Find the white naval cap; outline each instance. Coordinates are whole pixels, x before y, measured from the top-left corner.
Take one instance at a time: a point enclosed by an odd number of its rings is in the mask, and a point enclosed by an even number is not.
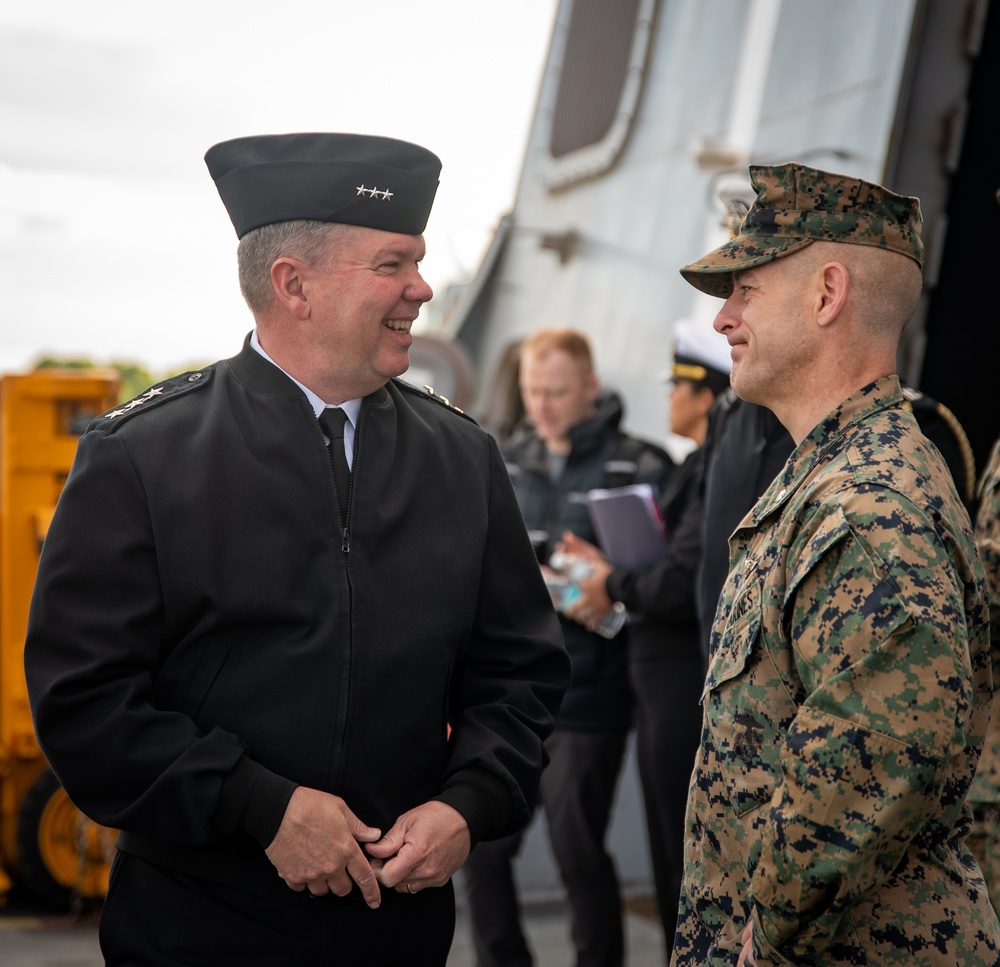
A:
[[[672,367],[664,374],[667,379],[685,379],[709,384],[716,393],[728,386],[731,367],[730,348],[727,339],[711,326],[688,318],[681,318],[674,325],[674,350]]]

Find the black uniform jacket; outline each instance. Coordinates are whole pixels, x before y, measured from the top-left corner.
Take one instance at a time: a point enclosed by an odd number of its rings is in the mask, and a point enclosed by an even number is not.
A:
[[[702,523],[701,518],[701,455],[699,449],[689,454],[670,479],[661,502],[664,523],[670,539],[668,553],[662,561],[648,568],[633,570],[616,569],[607,576],[606,587],[610,598],[623,602],[635,619],[629,628],[631,661],[641,663],[651,661],[700,659],[701,654],[695,595],[695,579],[701,556]]]
[[[364,399],[357,425],[347,529],[342,533],[325,441],[306,396],[280,371],[247,345],[239,356],[169,381],[95,421],[83,437],[42,551],[24,658],[40,745],[72,799],[95,821],[127,831],[119,846],[168,866],[290,901],[302,900],[278,879],[259,843],[237,831],[220,836],[218,814],[224,780],[248,760],[291,782],[337,793],[364,822],[386,831],[401,813],[432,798],[448,801],[468,818],[473,839],[509,833],[526,823],[535,800],[546,738],[568,678],[568,661],[501,456],[491,436],[435,398],[394,381]]]

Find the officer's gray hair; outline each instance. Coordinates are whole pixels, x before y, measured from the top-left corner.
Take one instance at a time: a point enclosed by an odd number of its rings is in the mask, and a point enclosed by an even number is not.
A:
[[[323,266],[333,253],[333,242],[349,230],[351,226],[314,220],[295,220],[264,225],[247,233],[239,242],[237,254],[240,289],[251,312],[257,317],[266,312],[271,303],[273,292],[270,273],[273,263],[283,256],[293,257],[309,264]]]

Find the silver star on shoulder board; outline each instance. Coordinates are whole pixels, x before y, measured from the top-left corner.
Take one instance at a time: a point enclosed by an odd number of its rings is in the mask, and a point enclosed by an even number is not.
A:
[[[361,195],[366,194],[367,190],[363,183],[361,186],[357,186],[357,195]]]
[[[383,190],[381,194],[383,200],[389,200],[393,197],[393,193],[387,190]]]
[[[113,419],[124,414],[128,411],[123,409],[119,409],[106,414],[105,418],[109,419]]]

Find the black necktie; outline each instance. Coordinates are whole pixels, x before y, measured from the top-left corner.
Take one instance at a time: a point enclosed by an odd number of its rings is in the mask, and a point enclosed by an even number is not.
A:
[[[329,441],[328,448],[331,465],[333,472],[342,526],[346,526],[348,497],[350,484],[350,470],[347,463],[344,441],[344,425],[348,415],[340,408],[328,407],[318,416],[318,422]]]

